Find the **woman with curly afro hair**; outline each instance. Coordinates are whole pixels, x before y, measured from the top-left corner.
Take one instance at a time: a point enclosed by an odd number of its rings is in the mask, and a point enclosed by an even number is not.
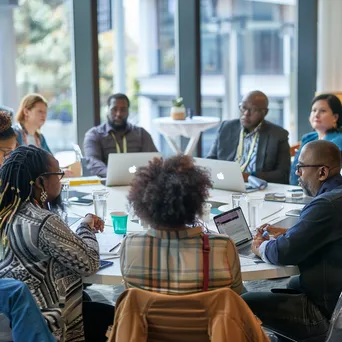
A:
[[[15,132],[12,127],[12,120],[9,112],[2,110],[0,110],[0,168],[4,161],[15,148],[16,148],[17,144],[16,137],[17,137]]]
[[[128,235],[124,241],[121,250],[121,270],[126,287],[135,287],[150,291],[154,291],[166,294],[185,294],[199,292],[203,290],[203,228],[196,218],[202,214],[202,206],[208,197],[212,184],[208,172],[199,166],[195,166],[191,157],[179,155],[168,159],[154,159],[147,167],[143,167],[138,170],[132,183],[128,198],[131,206],[138,217],[149,224],[151,228],[147,231]],[[242,284],[239,257],[234,243],[228,236],[216,234],[209,234],[209,241],[210,248],[209,257],[209,280],[208,289],[212,290],[223,287],[229,287],[240,295],[242,291]]]

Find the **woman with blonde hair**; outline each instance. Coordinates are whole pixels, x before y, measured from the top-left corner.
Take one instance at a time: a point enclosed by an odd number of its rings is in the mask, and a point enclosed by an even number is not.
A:
[[[24,97],[21,102],[15,118],[17,123],[14,127],[17,134],[17,140],[19,145],[33,145],[43,149],[50,153],[51,152],[44,137],[40,132],[41,127],[43,126],[46,120],[47,116],[47,112],[48,104],[46,99],[42,96],[38,94],[29,94]]]

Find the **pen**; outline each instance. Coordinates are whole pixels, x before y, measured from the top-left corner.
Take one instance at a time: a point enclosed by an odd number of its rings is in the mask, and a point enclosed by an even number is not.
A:
[[[113,245],[115,246],[108,251],[111,252],[117,248],[117,247],[121,245],[121,242],[120,242],[115,245]]]

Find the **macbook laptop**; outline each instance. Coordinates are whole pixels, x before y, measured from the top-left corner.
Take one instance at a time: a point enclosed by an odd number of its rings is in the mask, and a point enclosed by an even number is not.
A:
[[[220,234],[227,235],[233,240],[238,250],[239,255],[246,257],[252,258],[256,258],[255,254],[251,250],[251,246],[253,238],[241,208],[237,207],[214,217],[214,221],[218,231]]]
[[[120,186],[129,185],[133,178],[135,173],[139,167],[147,166],[149,161],[150,161],[154,158],[158,158],[162,157],[162,154],[157,152],[143,152],[141,153],[113,153],[109,154],[108,160],[107,171],[106,186]]]
[[[207,168],[210,172],[213,183],[213,187],[217,189],[240,192],[249,192],[258,191],[259,189],[251,186],[249,183],[245,183],[241,172],[240,165],[236,162],[220,160],[209,159],[203,158],[194,158],[196,165]]]

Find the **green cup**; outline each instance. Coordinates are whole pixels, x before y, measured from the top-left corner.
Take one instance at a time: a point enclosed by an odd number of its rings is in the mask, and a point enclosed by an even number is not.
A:
[[[126,234],[127,232],[127,221],[128,215],[126,212],[120,211],[116,211],[110,213],[115,234]]]

